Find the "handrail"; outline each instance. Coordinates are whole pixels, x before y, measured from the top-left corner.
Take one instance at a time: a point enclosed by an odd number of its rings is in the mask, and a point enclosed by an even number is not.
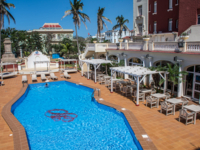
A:
[[[98,92],[98,97],[100,97],[100,89],[95,88],[92,94],[92,97],[94,97],[94,94],[97,90]]]

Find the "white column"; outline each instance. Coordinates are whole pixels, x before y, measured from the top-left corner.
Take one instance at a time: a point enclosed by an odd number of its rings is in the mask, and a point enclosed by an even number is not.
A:
[[[177,96],[179,97],[183,96],[183,83],[182,78],[179,78],[178,89],[178,95]],[[182,70],[182,65],[181,64],[183,60],[177,60],[179,63],[179,72],[183,71]],[[179,74],[180,77],[183,77],[181,76],[183,75]]]
[[[118,63],[120,63],[120,54],[117,54],[118,59]]]
[[[126,56],[128,55],[124,55],[124,66],[127,67],[127,59]],[[124,78],[127,79],[128,79],[128,74],[124,74]]]
[[[139,83],[139,79],[138,75],[136,79],[137,85],[136,98],[136,106],[139,106],[139,89],[140,81]]]
[[[80,62],[81,66],[81,70],[82,76],[83,78],[83,64],[84,64],[81,60]]]
[[[109,55],[107,51],[106,56],[106,60],[108,60],[108,55]]]
[[[164,73],[164,79],[165,77],[164,85],[164,89],[163,94],[167,93],[166,92],[167,86],[167,75],[168,74]]]
[[[146,57],[145,56],[141,56],[141,58],[143,62],[143,67],[147,66],[145,65],[145,61]],[[146,82],[146,76],[143,81],[145,86],[146,84],[147,86]]]
[[[143,62],[143,67],[145,67],[145,56],[141,56],[141,58]]]
[[[15,67],[13,63],[13,69],[15,73]]]
[[[23,58],[22,53],[22,49],[20,47],[20,57]]]
[[[96,83],[96,65],[94,65],[95,73],[95,85]]]
[[[2,65],[0,61],[1,66],[0,64],[1,73],[2,77],[1,75],[1,79],[3,82],[3,78],[2,69]],[[2,84],[1,85],[2,87]]]
[[[113,71],[111,69],[111,93],[113,93]]]
[[[148,57],[149,61],[149,67],[152,67],[152,61],[153,57]],[[150,86],[152,81],[153,83],[153,78],[151,73],[149,76],[149,84]]]
[[[36,64],[34,62],[35,74],[36,72]]]
[[[87,69],[88,81],[89,79],[89,72],[90,64],[87,64]]]

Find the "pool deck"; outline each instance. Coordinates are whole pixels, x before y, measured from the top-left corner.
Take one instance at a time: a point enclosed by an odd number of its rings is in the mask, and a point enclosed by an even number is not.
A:
[[[167,116],[159,112],[160,108],[155,108],[149,109],[151,108],[144,106],[145,102],[140,102],[140,106],[136,106],[132,99],[121,95],[121,94],[115,92],[111,93],[104,85],[96,84],[91,80],[87,80],[85,77],[81,77],[80,73],[74,73],[70,74],[72,78],[67,80],[69,81],[81,83],[89,85],[101,89],[101,96],[104,100],[105,103],[108,102],[112,104],[120,106],[127,109],[132,112],[141,125],[144,129],[150,138],[150,139],[155,145],[159,150],[196,150],[200,148],[200,116],[199,114],[196,123],[196,125],[190,124],[186,126],[183,122],[178,122],[178,116],[179,112],[176,109],[176,114]],[[0,88],[0,111],[2,111],[2,108],[12,99],[19,93],[22,87],[21,79],[21,75],[14,78],[9,78],[4,80],[5,85]],[[13,136],[10,136],[10,134],[13,134],[9,127],[0,114],[0,149],[5,150],[10,150],[14,149],[13,142]],[[62,80],[65,78],[61,78],[59,73],[55,73],[59,78],[58,80]],[[30,75],[27,75],[29,83],[32,83]],[[38,78],[38,82],[42,82],[39,76]]]

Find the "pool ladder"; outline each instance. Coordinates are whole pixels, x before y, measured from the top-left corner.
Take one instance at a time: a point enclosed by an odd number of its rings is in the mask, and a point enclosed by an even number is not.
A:
[[[97,90],[98,92],[98,97],[100,97],[101,92],[100,94],[100,89],[95,88],[92,94],[92,97],[94,97],[94,94]]]

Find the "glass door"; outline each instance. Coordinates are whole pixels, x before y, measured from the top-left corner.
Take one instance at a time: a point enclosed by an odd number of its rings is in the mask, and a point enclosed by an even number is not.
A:
[[[197,100],[199,100],[200,96],[200,74],[195,73],[195,77],[194,90],[194,98]]]

